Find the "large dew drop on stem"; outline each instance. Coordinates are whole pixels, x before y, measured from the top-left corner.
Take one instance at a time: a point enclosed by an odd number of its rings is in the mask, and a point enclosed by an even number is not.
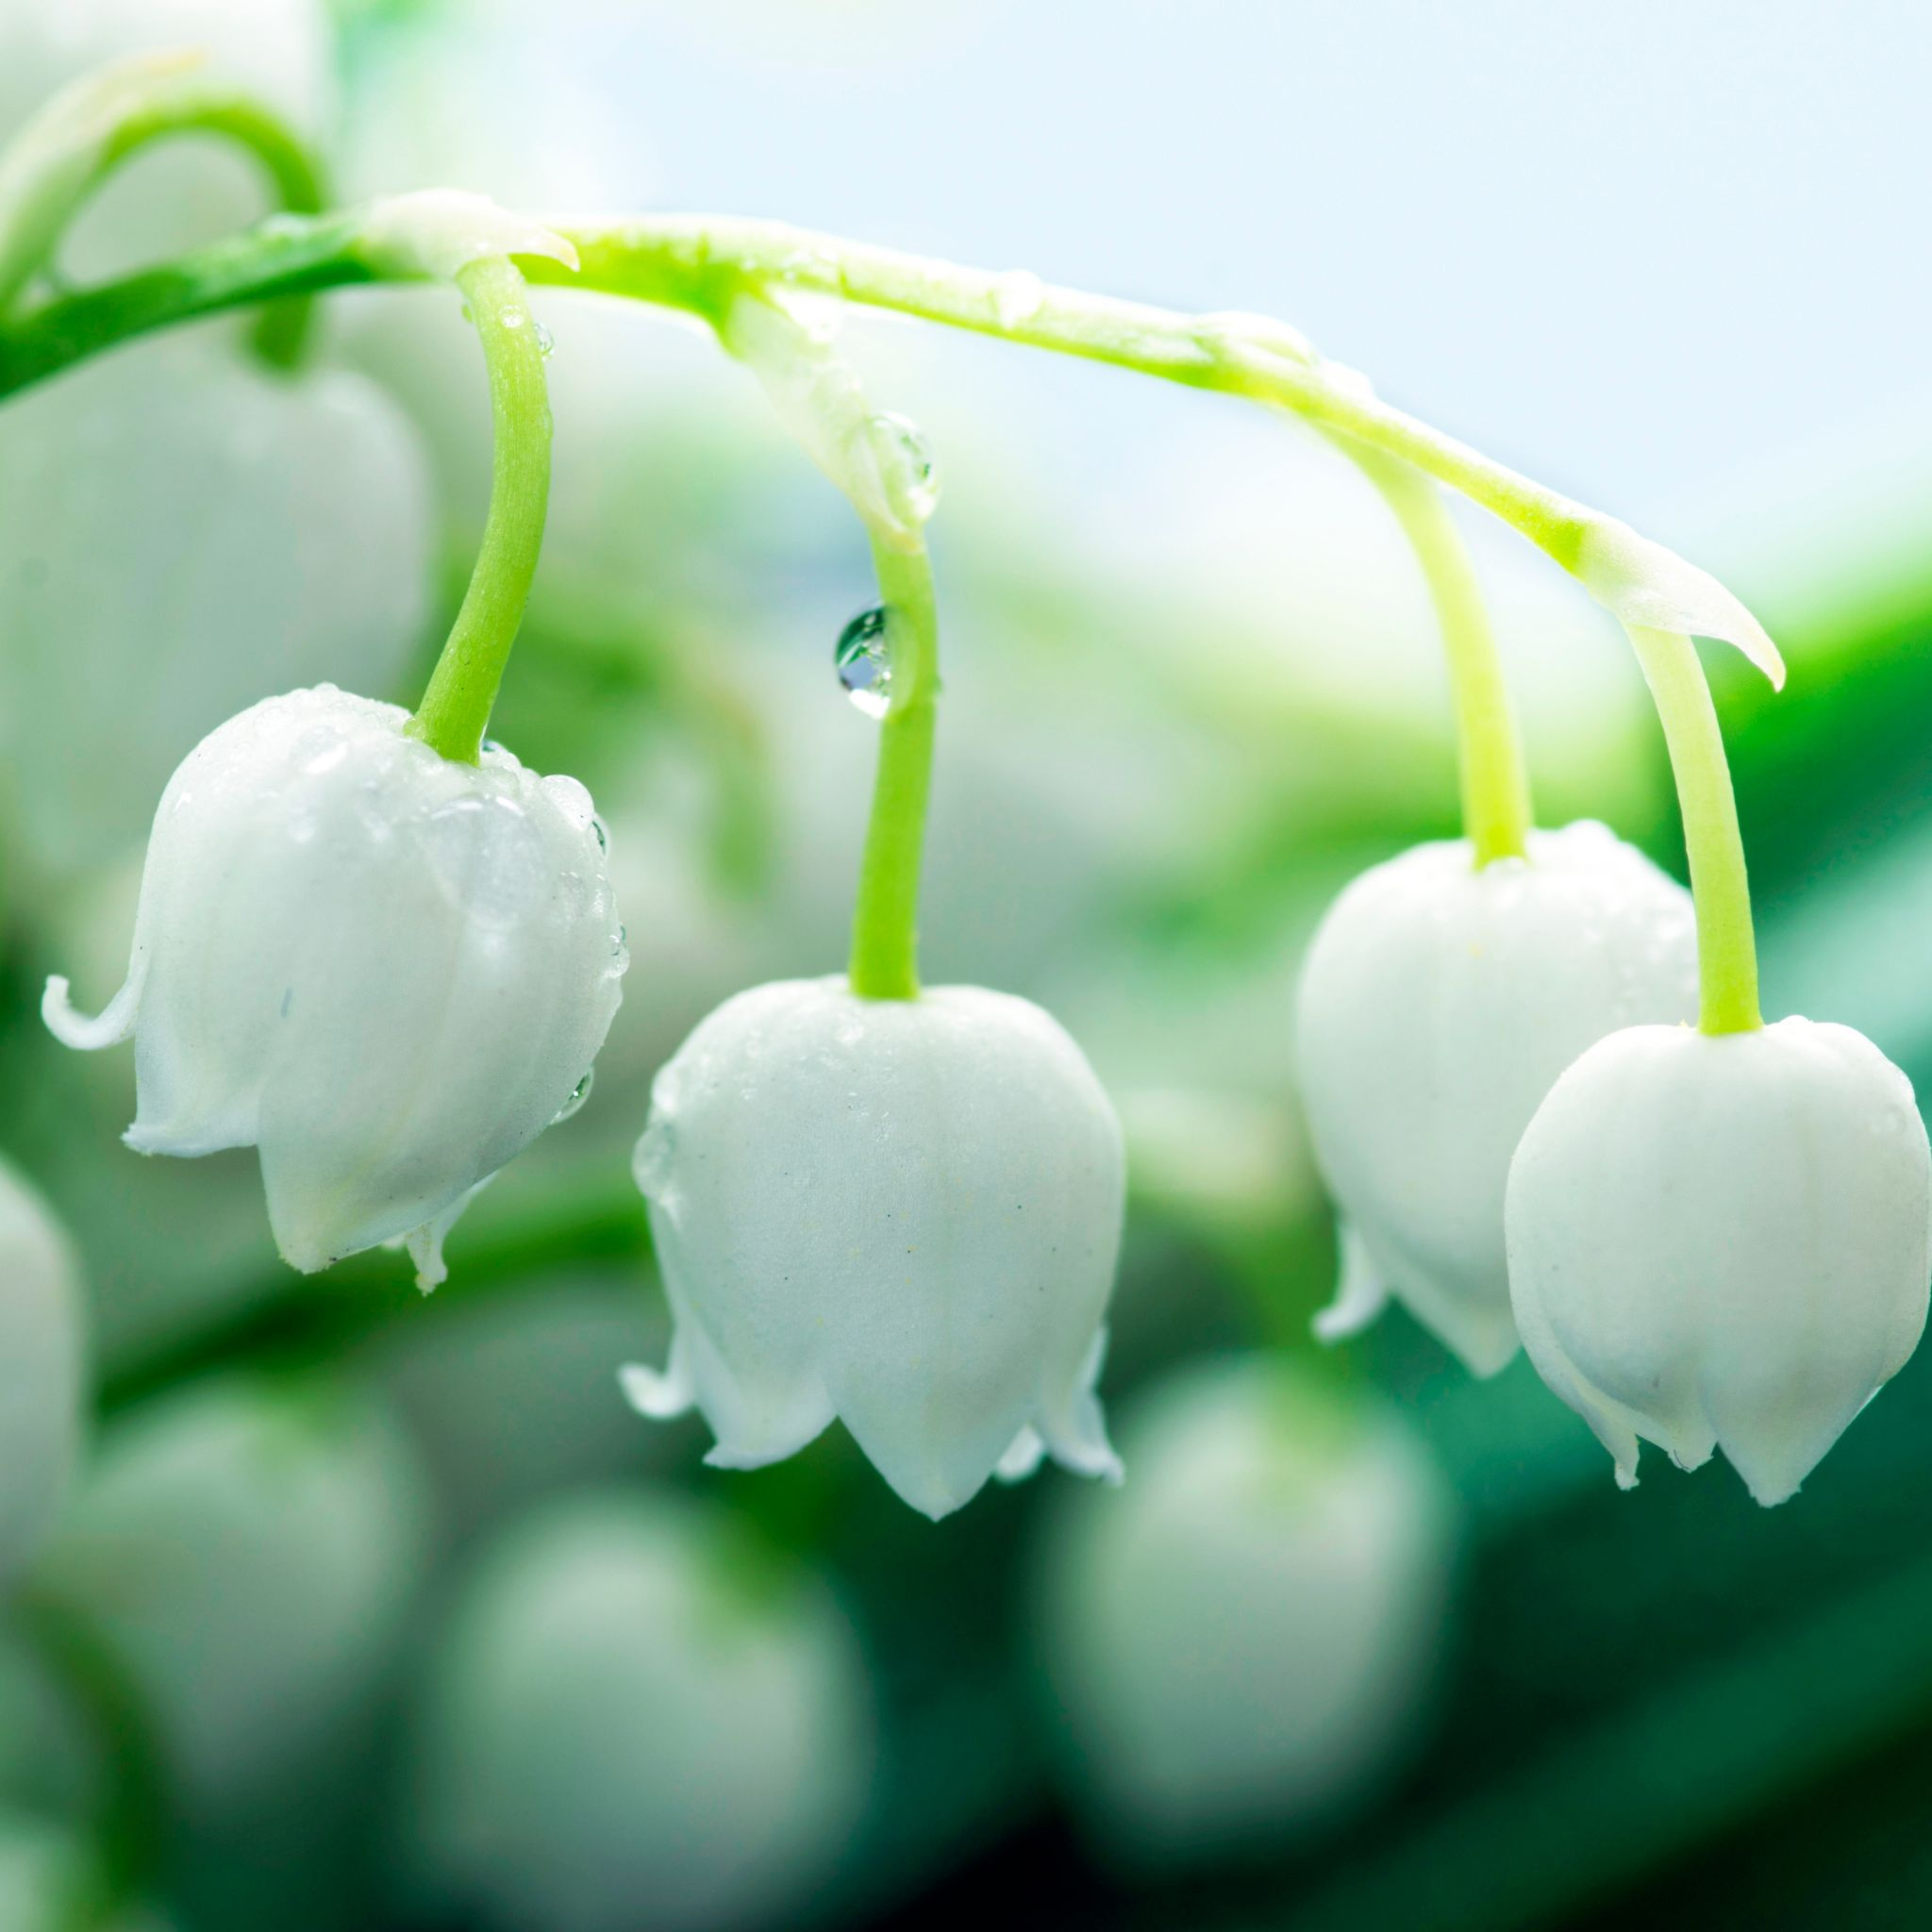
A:
[[[835,666],[841,684],[857,708],[874,720],[884,718],[890,703],[891,665],[887,643],[888,608],[876,605],[860,612],[842,628],[835,646]]]

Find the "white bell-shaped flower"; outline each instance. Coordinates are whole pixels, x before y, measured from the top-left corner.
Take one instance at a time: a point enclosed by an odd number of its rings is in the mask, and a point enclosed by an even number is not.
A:
[[[474,767],[445,760],[406,734],[403,709],[322,687],[262,702],[212,732],[181,765],[163,794],[148,849],[127,981],[98,1020],[75,1013],[64,978],[50,979],[43,1012],[65,1043],[90,1050],[135,1037],[139,1106],[125,1140],[137,1152],[192,1157],[249,1144],[258,1147],[272,1228],[285,1259],[307,1272],[383,1241],[407,1238],[425,1287],[441,1279],[441,1241],[470,1195],[579,1096],[618,1005],[626,955],[608,881],[605,835],[583,788],[570,777],[541,777],[494,747]]]
[[[994,1472],[1024,1475],[1046,1454],[1087,1475],[1118,1475],[1094,1391],[1122,1224],[1125,1168],[1120,1126],[1104,1091],[1072,1039],[1042,1010],[1014,996],[965,986],[927,990],[913,1001],[864,1001],[840,976],[766,985],[737,995],[704,1021],[658,1076],[635,1162],[675,1325],[667,1372],[625,1371],[626,1393],[642,1413],[665,1418],[697,1406],[717,1436],[711,1464],[750,1469],[791,1456],[839,1417],[902,1498],[936,1519],[964,1505]]]
[[[1075,1801],[1110,1841],[1133,1858],[1166,1859],[1223,1850],[1332,1816],[1385,1775],[1417,1737],[1441,1645],[1457,1541],[1454,1499],[1426,1449],[1402,1417],[1378,1401],[1334,1389],[1284,1360],[1258,1357],[1192,1363],[1135,1402],[1122,1430],[1135,1475],[1118,1497],[1071,1493],[1041,1541],[1041,1616],[1047,1683]]]
[[[8,1164],[0,1161],[0,1585],[13,1576],[51,1526],[68,1486],[82,1441],[84,1387],[81,1300],[77,1266],[68,1239],[38,1194]]]
[[[820,1575],[755,1544],[727,1513],[675,1497],[637,1492],[579,1496],[525,1518],[492,1546],[464,1583],[450,1621],[429,1651],[405,1845],[422,1890],[468,1924],[500,1932],[720,1932],[726,1927],[798,1924],[846,1854],[866,1804],[874,1760],[874,1716],[858,1634]]]
[[[1508,1162],[1530,1118],[1564,1068],[1608,1032],[1642,1022],[1690,1020],[1696,1012],[1696,943],[1690,894],[1601,824],[1583,821],[1555,832],[1532,832],[1527,859],[1500,859],[1477,870],[1466,841],[1425,843],[1361,875],[1341,894],[1318,931],[1304,969],[1297,1019],[1302,1092],[1320,1165],[1341,1212],[1342,1277],[1335,1302],[1316,1322],[1324,1340],[1355,1333],[1396,1297],[1479,1375],[1499,1371],[1517,1351],[1502,1224]]]
[[[1558,1080],[1525,1133],[1507,1183],[1508,1252],[1516,1313],[1526,1351],[1550,1388],[1586,1419],[1614,1457],[1620,1485],[1635,1484],[1640,1436],[1663,1447],[1682,1468],[1700,1466],[1720,1445],[1761,1505],[1789,1498],[1867,1402],[1913,1353],[1927,1315],[1932,1158],[1909,1081],[1861,1033],[1794,1017],[1760,1030],[1712,1036],[1683,1028],[1639,1026],[1599,1042]]]

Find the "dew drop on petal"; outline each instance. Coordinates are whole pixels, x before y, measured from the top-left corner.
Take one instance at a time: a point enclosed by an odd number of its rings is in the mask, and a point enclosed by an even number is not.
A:
[[[551,1124],[555,1125],[567,1121],[581,1109],[591,1092],[595,1070],[586,1072],[576,1084],[568,1099],[552,1119]]]
[[[883,606],[873,606],[853,618],[841,632],[835,649],[835,666],[841,685],[857,708],[873,719],[883,718],[888,708],[891,669],[887,646],[888,609]]]
[[[536,326],[535,338],[541,358],[546,360],[552,356],[555,346],[555,340],[551,331],[540,322]]]

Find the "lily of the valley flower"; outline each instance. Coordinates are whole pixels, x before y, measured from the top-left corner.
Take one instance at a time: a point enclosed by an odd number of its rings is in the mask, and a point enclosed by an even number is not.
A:
[[[1690,1020],[1696,1012],[1696,951],[1690,894],[1602,825],[1588,822],[1530,837],[1528,859],[1500,859],[1477,870],[1466,841],[1424,844],[1356,879],[1326,916],[1308,955],[1299,998],[1298,1046],[1302,1089],[1319,1162],[1343,1214],[1341,1287],[1316,1326],[1325,1340],[1357,1332],[1395,1296],[1479,1375],[1501,1370],[1517,1350],[1503,1233],[1504,1191],[1512,1154],[1534,1112],[1564,1068],[1608,1032],[1641,1022]]]
[[[1760,1030],[1710,1036],[1682,1028],[1639,1026],[1602,1041],[1567,1072],[1537,1113],[1513,1161],[1507,1194],[1508,1249],[1515,1307],[1525,1348],[1550,1388],[1583,1416],[1614,1457],[1621,1486],[1636,1482],[1640,1436],[1662,1446],[1682,1468],[1700,1466],[1720,1445],[1761,1505],[1789,1498],[1879,1387],[1907,1360],[1926,1322],[1932,1157],[1908,1079],[1855,1029],[1792,1018]]]
[[[635,1161],[675,1324],[668,1371],[626,1370],[626,1392],[643,1414],[665,1418],[697,1406],[718,1439],[708,1460],[731,1469],[761,1466],[791,1455],[839,1417],[905,1501],[935,1519],[959,1507],[994,1474],[1026,1474],[1045,1453],[1083,1474],[1117,1476],[1094,1391],[1122,1224],[1124,1174],[1121,1129],[1105,1093],[1076,1045],[1044,1011],[1016,997],[967,986],[927,990],[912,1000],[864,1001],[841,977],[767,984],[734,997],[705,1021],[658,1076]]]
[[[407,1238],[425,1288],[443,1278],[441,1240],[472,1193],[564,1110],[582,1089],[618,1006],[626,956],[609,886],[604,836],[584,789],[569,777],[541,777],[493,747],[475,766],[447,761],[405,733],[405,711],[323,686],[260,703],[216,730],[184,761],[163,794],[148,848],[127,982],[98,1020],[75,1013],[64,978],[51,978],[42,1010],[58,1038],[86,1050],[135,1038],[139,1107],[125,1140],[136,1151],[192,1157],[252,1143],[259,1149],[271,1224],[284,1257],[305,1272],[384,1241]]]

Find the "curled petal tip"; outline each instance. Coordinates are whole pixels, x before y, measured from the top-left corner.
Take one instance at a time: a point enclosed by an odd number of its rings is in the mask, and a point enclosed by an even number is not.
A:
[[[1316,1338],[1326,1344],[1353,1338],[1373,1323],[1388,1304],[1389,1291],[1355,1226],[1344,1223],[1340,1235],[1340,1269],[1335,1299],[1312,1317],[1311,1329]]]
[[[56,1039],[68,1047],[82,1051],[96,1051],[125,1042],[133,1033],[139,988],[131,977],[99,1015],[91,1018],[79,1012],[72,1004],[69,978],[58,974],[49,976],[42,997],[41,1011],[43,1022]]]
[[[1045,1444],[1038,1432],[1029,1425],[1022,1429],[995,1467],[994,1474],[1002,1483],[1014,1484],[1030,1478],[1038,1469],[1046,1453]]]
[[[670,1420],[687,1413],[693,1405],[693,1392],[688,1381],[674,1369],[660,1373],[640,1363],[623,1365],[619,1372],[619,1384],[625,1399],[637,1413],[653,1420]]]

